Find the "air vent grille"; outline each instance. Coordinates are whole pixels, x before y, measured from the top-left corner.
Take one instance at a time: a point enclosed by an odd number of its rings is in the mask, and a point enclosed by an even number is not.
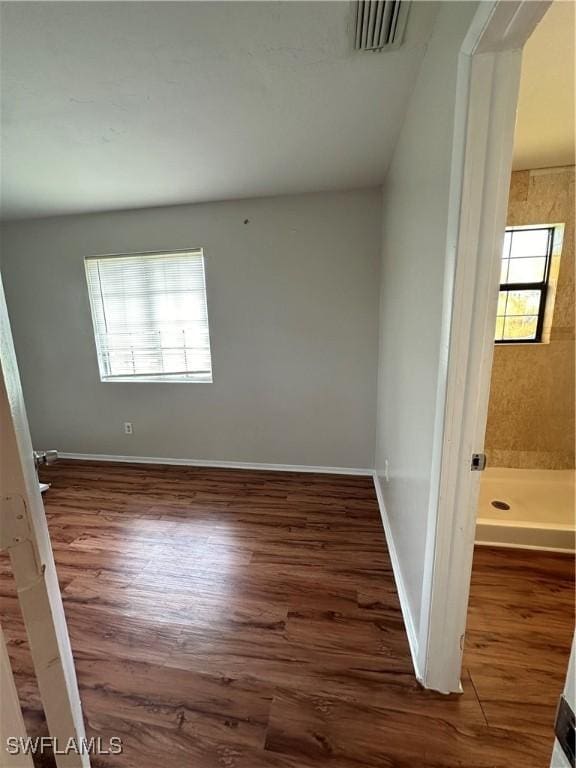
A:
[[[407,20],[409,0],[356,0],[356,19],[355,46],[356,50],[373,51],[378,51],[398,48],[402,42]]]

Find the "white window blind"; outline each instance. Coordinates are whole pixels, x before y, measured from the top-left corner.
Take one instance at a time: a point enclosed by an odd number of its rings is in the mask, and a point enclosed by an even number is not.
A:
[[[203,251],[198,249],[183,252],[134,254],[85,258],[85,264],[100,373],[102,381],[212,381],[212,374]]]

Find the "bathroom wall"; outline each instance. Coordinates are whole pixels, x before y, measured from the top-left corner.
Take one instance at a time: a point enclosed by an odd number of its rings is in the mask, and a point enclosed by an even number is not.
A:
[[[575,320],[574,289],[575,262],[574,249],[574,167],[519,171],[512,174],[508,213],[508,226],[564,223],[565,227],[549,342],[537,344],[496,345],[495,349],[485,446],[490,466],[518,468],[569,469],[575,467]]]

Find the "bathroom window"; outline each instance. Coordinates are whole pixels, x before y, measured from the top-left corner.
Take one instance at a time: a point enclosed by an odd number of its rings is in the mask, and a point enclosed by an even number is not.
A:
[[[531,227],[512,227],[506,229],[502,256],[501,273],[495,336],[496,343],[539,343],[542,339],[551,260],[555,244],[555,226],[533,226]]]
[[[212,382],[212,370],[203,254],[202,249],[184,251],[87,257],[85,264],[101,381],[108,382]]]

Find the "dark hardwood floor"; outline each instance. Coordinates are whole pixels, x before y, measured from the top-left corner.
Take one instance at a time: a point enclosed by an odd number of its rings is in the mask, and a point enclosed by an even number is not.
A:
[[[122,737],[124,754],[93,759],[93,765],[111,768],[416,768],[548,768],[555,706],[563,684],[574,621],[572,557],[514,550],[480,549],[476,552],[462,694],[448,697],[422,690],[416,683],[371,478],[61,461],[42,475],[53,487],[44,495],[89,736]],[[0,612],[30,733],[42,732],[43,717],[6,557],[0,560]]]

